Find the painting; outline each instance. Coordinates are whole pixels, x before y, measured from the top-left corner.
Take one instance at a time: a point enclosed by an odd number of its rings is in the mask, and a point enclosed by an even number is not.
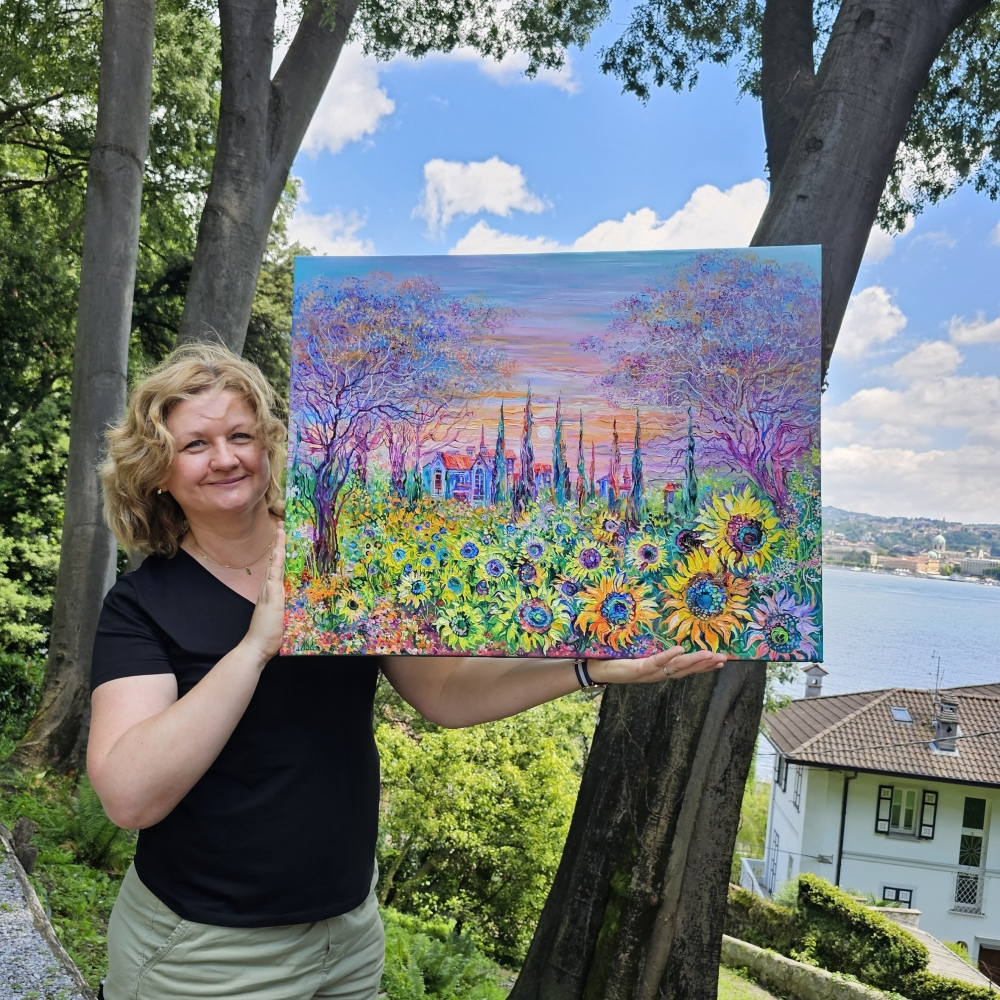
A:
[[[726,652],[737,658],[805,661],[822,659],[819,456],[821,282],[819,246],[730,250],[475,256],[296,258],[287,479],[286,629],[283,651],[290,654],[636,657],[673,645]]]

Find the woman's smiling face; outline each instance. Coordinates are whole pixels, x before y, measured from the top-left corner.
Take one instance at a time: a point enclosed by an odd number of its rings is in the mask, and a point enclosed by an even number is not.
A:
[[[256,416],[247,402],[229,391],[203,394],[181,401],[171,410],[166,423],[175,443],[175,453],[169,476],[160,488],[172,495],[187,515],[213,516],[222,513],[237,513],[251,509],[265,497],[270,479],[270,466],[266,451],[261,447],[256,434]]]

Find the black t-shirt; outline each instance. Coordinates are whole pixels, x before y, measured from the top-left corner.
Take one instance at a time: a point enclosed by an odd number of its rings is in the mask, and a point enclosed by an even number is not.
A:
[[[372,715],[379,660],[366,657],[295,656],[274,658],[267,664],[245,713],[215,762],[166,818],[139,833],[135,864],[140,879],[160,900],[185,919],[219,926],[254,927],[310,922],[344,913],[358,906],[368,895],[373,874],[379,802],[379,761],[372,730]],[[94,647],[91,689],[111,679],[144,674],[175,673],[181,698],[246,634],[255,605],[223,584],[182,549],[174,558],[148,557],[137,571],[120,578],[105,598]]]

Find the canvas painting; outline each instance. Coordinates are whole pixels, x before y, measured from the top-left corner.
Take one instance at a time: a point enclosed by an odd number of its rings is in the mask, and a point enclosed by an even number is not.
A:
[[[727,652],[738,658],[805,661],[822,659],[819,465],[821,248],[787,247],[731,250],[489,256],[297,258],[295,276],[287,481],[286,653],[638,657],[671,645]]]

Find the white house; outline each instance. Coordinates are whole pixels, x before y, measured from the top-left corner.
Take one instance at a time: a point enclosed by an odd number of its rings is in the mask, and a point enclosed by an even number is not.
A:
[[[765,856],[754,872],[765,890],[772,892],[785,880],[801,872],[813,872],[842,887],[921,910],[920,927],[941,941],[963,941],[982,970],[1000,983],[1000,684],[932,691],[897,688],[798,700],[763,719],[762,731],[777,753],[771,788]]]

